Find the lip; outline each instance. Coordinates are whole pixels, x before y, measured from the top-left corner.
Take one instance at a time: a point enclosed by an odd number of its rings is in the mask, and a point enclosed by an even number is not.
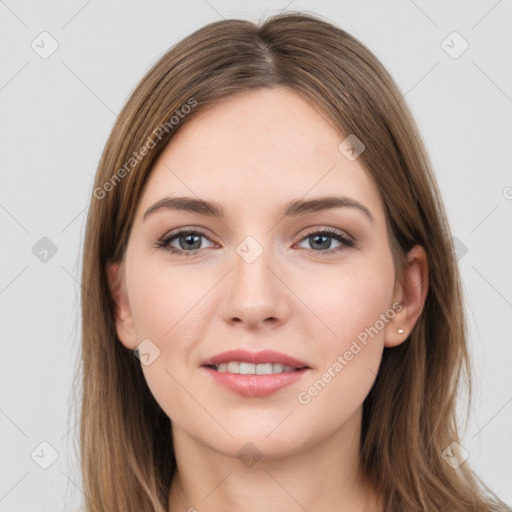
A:
[[[222,363],[227,363],[231,361],[238,361],[256,364],[273,363],[277,363],[298,368],[310,367],[306,363],[302,361],[283,353],[268,349],[257,352],[252,352],[242,349],[235,349],[218,354],[202,362],[202,366],[218,365]]]
[[[265,397],[271,395],[279,390],[300,380],[306,373],[312,370],[308,368],[304,368],[290,372],[260,375],[245,375],[226,372],[219,372],[207,366],[200,368],[207,372],[215,382],[223,386],[240,395],[248,397]]]
[[[203,361],[201,368],[217,383],[240,395],[248,397],[262,397],[269,396],[281,389],[298,381],[311,369],[305,362],[274,350],[265,350],[258,352],[252,352],[241,349],[237,349],[218,354]],[[271,363],[277,363],[298,368],[293,371],[274,374],[254,374],[246,375],[227,372],[220,372],[210,367],[231,361],[238,361],[256,364]]]

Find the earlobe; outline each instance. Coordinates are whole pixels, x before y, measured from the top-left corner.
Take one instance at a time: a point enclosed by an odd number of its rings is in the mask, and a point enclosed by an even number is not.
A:
[[[119,339],[123,345],[131,350],[135,349],[137,345],[136,340],[136,335],[124,279],[124,267],[123,262],[107,264],[107,272],[111,294],[115,305],[115,317],[116,331]]]
[[[423,310],[428,290],[428,260],[424,248],[419,245],[415,245],[408,253],[408,264],[404,282],[396,292],[394,300],[400,303],[402,308],[395,316],[386,329],[385,344],[386,347],[394,347],[399,345],[407,339],[414,327]]]

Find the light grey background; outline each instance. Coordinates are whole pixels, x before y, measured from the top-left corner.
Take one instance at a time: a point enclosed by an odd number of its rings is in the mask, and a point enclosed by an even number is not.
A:
[[[86,210],[98,158],[118,112],[143,74],[172,44],[208,22],[233,16],[258,21],[261,15],[284,9],[315,11],[356,36],[377,55],[395,78],[413,111],[429,150],[457,244],[462,250],[459,262],[464,283],[476,388],[474,410],[462,441],[472,467],[502,498],[512,505],[512,281],[510,269],[512,260],[512,0],[474,1],[292,1],[240,2],[220,0],[180,2],[90,1],[48,2],[0,0],[0,105],[1,164],[0,219],[2,238],[0,273],[1,340],[0,377],[0,508],[1,512],[75,510],[82,502],[81,480],[73,447],[79,433],[70,411],[73,369],[79,348],[78,304],[81,248]],[[31,249],[45,236],[57,247],[57,253],[41,262]],[[45,30],[58,42],[58,49],[45,60],[31,48],[33,40],[41,52],[52,48]],[[456,59],[444,51],[459,52],[463,41],[452,35],[442,47],[442,42],[456,30],[470,46]],[[60,455],[47,470],[37,465],[51,462],[52,450],[40,442],[47,441]]]

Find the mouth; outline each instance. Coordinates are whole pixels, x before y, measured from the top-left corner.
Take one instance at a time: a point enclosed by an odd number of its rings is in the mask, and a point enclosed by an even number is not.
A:
[[[304,368],[309,368],[307,363],[289,355],[269,349],[264,350],[257,352],[253,352],[243,349],[235,349],[218,354],[203,361],[201,366],[206,366],[218,372],[226,372],[244,374],[254,374],[258,375],[289,372]]]
[[[263,363],[257,364],[240,361],[229,361],[231,362],[208,365],[203,365],[215,371],[222,373],[230,373],[244,375],[264,375],[288,373],[297,371],[310,368],[307,366],[296,367],[291,365],[286,365],[279,363]]]
[[[237,349],[219,354],[204,361],[201,366],[215,383],[239,395],[247,397],[265,397],[273,394],[280,390],[297,382],[313,369],[306,363],[288,355],[271,350],[264,350],[256,353],[241,349]]]

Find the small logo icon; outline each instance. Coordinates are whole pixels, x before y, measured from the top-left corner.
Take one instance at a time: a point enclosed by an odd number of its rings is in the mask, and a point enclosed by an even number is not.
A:
[[[452,31],[441,43],[441,47],[452,59],[456,59],[460,57],[467,49],[469,47],[469,43],[465,40],[461,34],[456,31]]]
[[[252,236],[248,236],[237,246],[236,251],[242,258],[247,263],[252,263],[262,254],[263,250],[262,246]]]
[[[56,245],[47,237],[42,237],[32,248],[32,252],[42,263],[46,263],[57,253],[58,249]]]
[[[452,241],[453,247],[455,251],[456,255],[456,261],[459,261],[468,251],[468,247],[458,238],[453,236]]]
[[[456,442],[452,442],[441,454],[443,459],[454,469],[458,468],[468,457],[468,453],[461,445]]]
[[[43,30],[31,43],[31,48],[43,59],[47,59],[56,51],[59,46],[59,44],[56,39],[47,32]]]
[[[357,159],[361,153],[365,150],[365,145],[355,134],[351,134],[346,138],[339,144],[338,149],[349,161],[353,161]]]
[[[150,366],[160,355],[160,350],[157,345],[147,338],[142,341],[136,348],[134,351],[135,356],[139,359],[144,366]]]
[[[237,453],[237,457],[243,464],[249,468],[253,467],[262,457],[262,454],[258,448],[254,444],[249,442],[244,445]]]
[[[57,459],[59,455],[57,451],[49,442],[43,441],[31,452],[31,458],[43,469],[48,469]]]

